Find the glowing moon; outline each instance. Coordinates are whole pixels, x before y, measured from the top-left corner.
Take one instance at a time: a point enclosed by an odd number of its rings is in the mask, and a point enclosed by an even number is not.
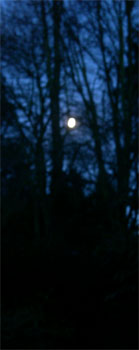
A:
[[[69,118],[67,124],[69,128],[74,128],[76,125],[76,119],[72,117],[73,118]]]

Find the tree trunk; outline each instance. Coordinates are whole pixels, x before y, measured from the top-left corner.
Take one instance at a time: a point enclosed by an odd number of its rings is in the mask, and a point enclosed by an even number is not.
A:
[[[61,176],[62,170],[62,160],[63,156],[62,147],[62,140],[60,132],[60,106],[59,104],[60,86],[61,60],[60,45],[60,24],[61,18],[62,2],[59,2],[53,1],[53,27],[54,49],[54,65],[52,81],[51,90],[51,107],[52,129],[52,165],[53,163],[51,187],[52,195],[56,195],[59,191],[60,187]]]

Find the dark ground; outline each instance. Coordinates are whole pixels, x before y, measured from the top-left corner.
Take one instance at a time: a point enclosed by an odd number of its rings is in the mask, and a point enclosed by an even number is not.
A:
[[[45,249],[45,243],[39,247],[26,250],[22,256],[17,254],[11,257],[5,250],[5,264],[3,270],[4,287],[2,293],[3,297],[2,310],[2,349],[18,349],[75,348],[108,349],[138,349],[137,337],[138,299],[137,282],[138,278],[137,271],[137,256],[132,251],[127,257],[119,254],[101,251],[92,253],[89,258],[89,253],[69,250],[65,252],[59,247],[59,251],[49,250],[49,253]]]

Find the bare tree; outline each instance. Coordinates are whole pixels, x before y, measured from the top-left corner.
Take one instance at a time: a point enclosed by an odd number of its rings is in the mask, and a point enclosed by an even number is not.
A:
[[[116,200],[120,226],[120,230],[127,235],[127,230],[129,223],[126,214],[126,209],[130,204],[134,196],[133,185],[137,186],[135,175],[137,168],[135,168],[136,159],[136,154],[134,146],[137,139],[137,135],[135,129],[137,113],[136,101],[137,101],[136,85],[137,57],[135,53],[136,21],[136,3],[131,1],[118,2],[98,1],[77,3],[78,9],[76,14],[74,15],[71,7],[71,17],[74,16],[74,25],[66,24],[70,32],[68,44],[64,43],[70,68],[70,76],[84,104],[86,111],[86,123],[92,134],[92,140],[95,146],[95,154],[99,171],[99,187],[105,198],[107,185],[111,183],[116,192]],[[70,44],[70,51],[67,49]],[[133,182],[130,178],[134,178]]]

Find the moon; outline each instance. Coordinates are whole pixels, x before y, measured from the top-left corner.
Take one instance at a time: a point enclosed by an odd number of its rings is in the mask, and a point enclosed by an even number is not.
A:
[[[68,127],[72,129],[76,126],[76,119],[72,117],[73,118],[69,118],[67,122]]]

